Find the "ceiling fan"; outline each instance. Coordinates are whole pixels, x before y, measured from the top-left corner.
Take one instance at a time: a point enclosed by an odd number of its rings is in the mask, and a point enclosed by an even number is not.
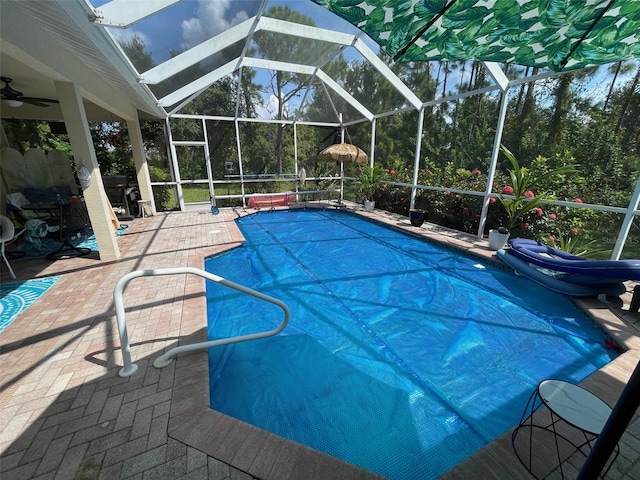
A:
[[[49,103],[59,103],[58,100],[23,96],[23,93],[12,88],[10,85],[12,78],[6,77],[0,77],[0,81],[5,83],[4,87],[0,89],[1,99],[10,106],[19,107],[23,102],[42,107],[47,107]]]

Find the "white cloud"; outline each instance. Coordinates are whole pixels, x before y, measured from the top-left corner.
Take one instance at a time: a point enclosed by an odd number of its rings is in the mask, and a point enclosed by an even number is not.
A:
[[[278,110],[278,106],[277,97],[272,93],[268,99],[264,98],[263,100],[266,100],[266,103],[261,103],[260,105],[256,105],[256,113],[258,118],[267,119],[272,119],[276,117]]]
[[[196,16],[182,21],[183,41],[182,48],[186,50],[236,25],[249,18],[247,13],[243,10],[237,12],[231,20],[226,19],[226,13],[233,0],[199,0],[199,5],[196,11]]]
[[[256,114],[258,118],[265,119],[273,119],[277,117],[278,109],[277,95],[271,94],[268,99],[264,98],[262,99],[267,101],[266,102],[256,106]],[[289,116],[289,105],[285,103],[284,108],[284,116],[287,117]]]

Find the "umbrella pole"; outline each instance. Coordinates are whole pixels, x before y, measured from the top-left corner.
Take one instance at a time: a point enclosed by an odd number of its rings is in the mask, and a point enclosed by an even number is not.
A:
[[[340,186],[339,203],[341,204],[343,203],[344,195],[344,163],[341,159],[340,164]]]

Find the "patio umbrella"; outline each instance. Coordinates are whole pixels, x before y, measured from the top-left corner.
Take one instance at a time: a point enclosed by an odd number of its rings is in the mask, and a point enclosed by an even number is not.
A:
[[[340,144],[334,144],[327,147],[321,151],[318,155],[319,160],[324,161],[363,164],[367,163],[368,159],[367,155],[363,150],[356,146],[351,144],[342,143]]]
[[[424,0],[417,2],[396,0],[312,0],[351,23],[370,36],[396,61],[463,60],[478,60],[545,68],[556,71],[569,70],[640,57],[640,3],[636,0],[598,0],[591,2],[579,0]]]

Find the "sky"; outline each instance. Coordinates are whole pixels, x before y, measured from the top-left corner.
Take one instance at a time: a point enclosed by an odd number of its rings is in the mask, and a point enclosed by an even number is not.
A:
[[[159,64],[171,57],[171,52],[186,50],[250,18],[257,13],[262,0],[183,0],[183,1],[138,23],[127,29],[108,29],[120,41],[127,41],[137,35],[142,38],[155,63]],[[275,5],[285,5],[313,19],[317,26],[353,34],[361,33],[358,29],[347,22],[309,0],[269,0],[265,10]],[[273,118],[273,114],[276,110],[276,99],[268,92],[263,92],[264,107],[259,110],[261,118]],[[592,85],[595,94],[606,94],[607,82],[599,77]],[[360,54],[352,48],[348,48],[343,52],[347,60],[362,60]],[[265,85],[269,83],[269,72],[257,70],[256,82]],[[363,34],[362,39],[375,52],[379,52],[379,47],[367,36]],[[104,4],[108,0],[91,0],[94,8]],[[460,79],[454,77],[449,80],[449,85],[454,85]],[[298,105],[289,105],[289,110],[293,111]]]
[[[143,40],[155,63],[158,64],[171,58],[171,52],[186,50],[250,18],[256,14],[262,2],[261,0],[184,0],[179,3],[125,29],[111,28],[109,30],[116,40],[126,42],[137,36]],[[270,0],[267,5],[265,11],[276,5],[285,5],[313,19],[316,26],[354,34],[361,33],[358,29],[325,9],[308,0]],[[276,98],[266,91],[263,95],[264,106],[260,108],[259,115],[263,118],[272,118],[277,110]],[[269,85],[269,72],[258,70],[255,82],[265,85]],[[354,48],[347,48],[343,53],[348,60],[363,60],[360,55]],[[375,53],[379,51],[378,45],[365,35],[361,38]],[[92,5],[97,8],[108,0],[92,0]],[[299,105],[289,105],[289,111],[295,110]]]
[[[183,0],[183,1],[125,30],[116,29],[112,32],[120,39],[130,39],[136,34],[144,38],[156,62],[161,62],[169,58],[170,50],[179,48],[183,50],[194,46],[250,18],[257,13],[262,0]],[[354,34],[361,33],[358,29],[325,9],[308,0],[269,0],[266,10],[275,5],[285,5],[313,19],[318,27],[332,29]],[[371,48],[379,49],[376,44],[366,36],[365,40]],[[94,7],[106,2],[93,0]]]

